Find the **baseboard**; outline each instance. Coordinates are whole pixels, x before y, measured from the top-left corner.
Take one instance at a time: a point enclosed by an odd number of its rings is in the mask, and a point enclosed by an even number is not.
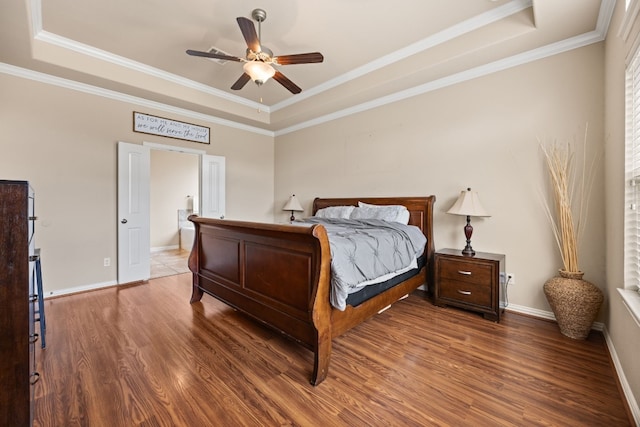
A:
[[[513,304],[509,303],[509,304],[505,309],[506,311],[510,311],[531,316],[545,319],[555,321],[555,317],[552,312],[536,309],[530,307]]]
[[[150,252],[152,253],[157,252],[168,250],[174,250],[179,248],[179,245],[172,245],[168,246],[154,247],[150,248]]]
[[[640,408],[628,382],[614,346],[610,336],[606,327],[603,327],[603,333],[613,365],[618,377],[619,382],[627,402],[630,411],[636,425],[640,426]]]
[[[115,286],[118,284],[117,281],[108,281],[94,284],[63,289],[47,292],[44,296],[45,299],[63,296],[77,293],[90,291]]]
[[[556,321],[555,317],[553,312],[531,308],[529,307],[512,304],[509,304],[505,309],[505,310],[528,315],[534,317],[542,318],[547,320]],[[605,325],[601,322],[594,322],[591,329],[599,331],[603,331]]]

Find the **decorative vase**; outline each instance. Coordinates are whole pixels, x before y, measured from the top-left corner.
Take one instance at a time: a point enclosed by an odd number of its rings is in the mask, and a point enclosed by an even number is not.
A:
[[[544,283],[544,292],[554,314],[562,334],[573,339],[586,339],[604,299],[602,291],[595,285],[582,279],[584,272],[570,272],[559,269],[559,276],[553,277]]]

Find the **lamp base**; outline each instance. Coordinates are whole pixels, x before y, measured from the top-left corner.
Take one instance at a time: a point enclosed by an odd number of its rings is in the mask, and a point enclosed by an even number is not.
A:
[[[473,228],[470,223],[470,216],[466,216],[466,224],[464,228],[464,231],[466,239],[466,245],[464,249],[462,250],[462,254],[465,256],[474,256],[476,252],[472,249],[471,244],[471,239],[473,231]]]
[[[476,253],[468,243],[462,251],[461,251],[463,256],[475,256]]]

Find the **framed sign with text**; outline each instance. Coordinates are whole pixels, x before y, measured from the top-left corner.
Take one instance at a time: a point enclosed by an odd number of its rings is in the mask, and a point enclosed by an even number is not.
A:
[[[162,136],[201,143],[210,144],[210,128],[146,114],[133,111],[133,131],[136,132]]]

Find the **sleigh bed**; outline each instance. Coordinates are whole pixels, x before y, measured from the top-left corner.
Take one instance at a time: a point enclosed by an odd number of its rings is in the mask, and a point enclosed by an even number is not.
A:
[[[435,196],[424,197],[368,198],[315,198],[313,205],[313,215],[320,209],[335,206],[357,206],[359,202],[377,205],[403,205],[409,210],[409,225],[417,226],[427,239],[421,259],[422,263],[395,279],[397,283],[390,285],[378,284],[376,296],[360,296],[360,301],[351,304],[348,298],[345,310],[335,309],[330,302],[331,276],[331,250],[325,226],[318,224],[307,225],[271,224],[202,218],[197,216],[188,217],[195,224],[195,236],[193,248],[189,258],[189,267],[193,274],[193,287],[191,303],[200,301],[204,292],[297,341],[314,352],[314,368],[310,382],[314,385],[321,383],[327,376],[332,348],[332,339],[340,335],[386,308],[423,284],[430,285],[432,280],[434,250],[433,229],[433,207]]]

